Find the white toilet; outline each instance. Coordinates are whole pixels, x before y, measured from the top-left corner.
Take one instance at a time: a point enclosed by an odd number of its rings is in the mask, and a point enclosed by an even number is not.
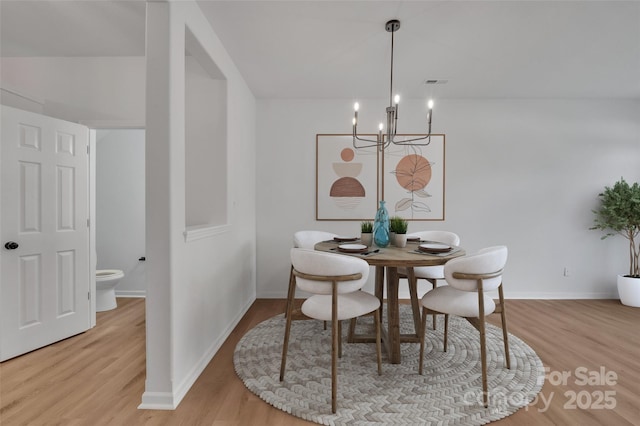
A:
[[[115,309],[117,305],[115,294],[115,287],[124,276],[123,270],[96,270],[96,311],[99,312]]]

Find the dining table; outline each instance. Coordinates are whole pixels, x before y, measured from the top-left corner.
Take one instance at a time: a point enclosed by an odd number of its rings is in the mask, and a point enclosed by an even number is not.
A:
[[[344,242],[338,239],[319,242],[314,246],[315,250],[340,254],[362,258],[370,265],[375,267],[375,295],[380,301],[380,319],[384,314],[384,283],[386,282],[387,327],[382,327],[382,340],[387,353],[389,362],[393,364],[401,363],[400,343],[419,343],[423,331],[420,310],[420,304],[417,292],[417,280],[414,273],[414,267],[442,265],[453,258],[465,255],[464,249],[454,245],[450,250],[442,252],[428,252],[418,248],[422,245],[436,242],[414,241],[408,241],[405,247],[390,245],[384,248],[373,246],[360,250],[343,250]],[[400,277],[398,267],[406,270],[415,333],[401,333],[400,328],[399,299],[399,283]],[[355,336],[351,329],[349,341],[353,343],[362,343],[375,342],[375,335],[363,335]]]

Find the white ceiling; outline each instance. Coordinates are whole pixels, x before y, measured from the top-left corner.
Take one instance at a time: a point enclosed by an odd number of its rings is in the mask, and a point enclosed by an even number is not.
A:
[[[145,1],[70,1],[62,0],[56,1],[0,0],[0,53],[2,57],[10,56],[143,56],[145,51]]]
[[[640,1],[634,1],[305,1],[204,1],[198,3],[256,96],[262,98],[386,98],[389,88],[390,33],[384,31],[384,22],[393,18],[401,20],[401,28],[395,35],[395,85],[404,98],[423,98],[431,93],[439,98],[526,98],[549,97],[572,98],[619,98],[640,99]],[[1,1],[1,56],[127,56],[144,54],[144,1]],[[425,86],[424,79],[447,79],[446,85]]]

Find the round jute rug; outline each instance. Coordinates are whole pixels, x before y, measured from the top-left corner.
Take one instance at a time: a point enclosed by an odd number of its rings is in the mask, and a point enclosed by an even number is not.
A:
[[[343,356],[338,362],[338,381],[337,414],[331,414],[331,328],[325,331],[321,320],[293,321],[284,382],[278,381],[285,325],[284,315],[278,315],[261,323],[247,333],[237,345],[234,355],[235,370],[248,389],[273,406],[297,417],[325,425],[384,424],[481,425],[503,418],[528,405],[541,390],[544,380],[544,369],[541,361],[532,348],[510,333],[511,369],[505,368],[502,329],[487,324],[487,355],[489,407],[484,409],[482,398],[479,334],[467,321],[457,317],[450,317],[448,352],[443,351],[443,317],[439,317],[437,330],[433,330],[429,317],[423,375],[418,374],[419,343],[401,344],[402,364],[388,364],[383,350],[383,375],[377,376],[375,344],[349,344],[343,339]],[[401,305],[401,332],[412,333],[413,323],[409,306]],[[371,317],[358,319],[358,333],[374,330]],[[342,332],[346,335],[346,322]]]

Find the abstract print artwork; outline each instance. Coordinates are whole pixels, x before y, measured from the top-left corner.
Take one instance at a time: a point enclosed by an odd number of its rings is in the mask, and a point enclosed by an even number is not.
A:
[[[351,135],[327,135],[317,134],[316,139],[316,220],[364,220],[373,217],[377,208],[378,156],[375,148],[357,150],[353,148]]]
[[[407,145],[403,146],[392,144],[385,149],[382,171],[383,175],[383,186],[382,197],[386,202],[390,216],[399,216],[408,220],[444,220],[444,199],[445,135],[431,135],[431,142],[426,146]],[[397,140],[408,139],[418,135],[398,135]]]

